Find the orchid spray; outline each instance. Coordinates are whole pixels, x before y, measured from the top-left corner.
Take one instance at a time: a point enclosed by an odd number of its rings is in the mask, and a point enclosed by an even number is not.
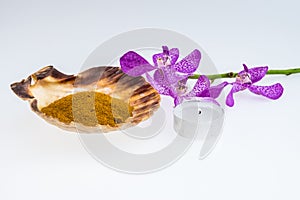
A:
[[[186,99],[197,98],[204,98],[216,103],[218,102],[215,100],[226,86],[232,86],[232,87],[226,99],[226,104],[231,107],[234,105],[234,101],[233,94],[247,89],[253,93],[259,95],[275,100],[281,97],[284,89],[280,83],[277,83],[270,86],[260,86],[255,84],[259,81],[267,74],[283,74],[288,75],[296,73],[300,73],[300,69],[273,70],[269,70],[267,66],[250,68],[250,69],[243,63],[244,70],[240,72],[236,73],[231,72],[229,73],[210,75],[204,75],[194,74],[199,65],[201,57],[201,52],[196,49],[186,56],[181,61],[177,62],[179,55],[179,48],[174,48],[170,49],[166,46],[162,46],[163,51],[164,52],[152,55],[153,65],[137,53],[133,51],[130,51],[124,54],[120,59],[121,68],[123,72],[131,76],[136,76],[145,75],[150,84],[162,95],[167,95],[173,98],[175,107],[181,103]],[[212,85],[213,80],[221,78],[235,78],[234,82],[230,82],[225,81],[217,85]],[[193,88],[189,91],[186,84],[189,79],[197,79],[197,81]],[[148,73],[155,70],[153,76]]]

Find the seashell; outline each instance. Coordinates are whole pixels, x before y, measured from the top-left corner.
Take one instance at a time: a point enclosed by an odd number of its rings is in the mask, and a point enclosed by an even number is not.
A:
[[[118,67],[97,67],[91,68],[76,75],[67,75],[60,72],[52,66],[47,66],[19,82],[11,84],[11,88],[17,96],[24,100],[29,101],[32,110],[46,121],[62,129],[70,131],[87,133],[96,132],[106,132],[124,129],[135,125],[149,118],[160,106],[160,94],[142,77],[132,77],[122,72],[122,70]],[[59,121],[57,118],[46,115],[42,110],[54,102],[69,95],[79,94],[79,92],[86,92],[91,91],[104,94],[127,103],[130,106],[131,110],[130,116],[124,121],[117,121],[115,126],[104,124],[86,125],[75,120],[69,123]],[[73,99],[73,106],[74,104],[74,97]]]

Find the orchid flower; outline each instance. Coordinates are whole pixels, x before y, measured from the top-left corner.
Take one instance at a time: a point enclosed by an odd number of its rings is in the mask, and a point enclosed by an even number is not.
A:
[[[152,65],[140,55],[133,51],[129,51],[120,58],[120,63],[122,71],[127,74],[131,76],[139,76],[145,74],[151,76],[147,73],[155,69],[154,76],[154,80],[158,83],[163,85],[159,85],[164,88],[177,82],[186,79],[197,70],[201,57],[200,51],[196,49],[187,56],[180,61],[176,63],[179,56],[179,51],[176,47],[169,50],[167,46],[163,46],[163,52],[152,56],[154,65]],[[155,88],[159,91],[160,91],[160,88]]]
[[[179,51],[176,47],[169,50],[167,46],[163,46],[163,52],[158,54],[154,54],[152,58],[153,60],[154,66],[148,63],[145,59],[135,52],[131,51],[123,55],[120,60],[121,69],[127,74],[133,76],[139,76],[145,73],[147,79],[154,88],[161,94],[170,96],[174,98],[174,102],[175,106],[182,102],[183,99],[200,95],[200,91],[203,91],[208,88],[210,83],[207,77],[201,76],[192,90],[188,94],[186,84],[188,77],[196,71],[199,65],[201,57],[200,51],[196,49],[183,59],[180,62],[176,63],[179,56]],[[152,71],[152,70],[156,69],[152,78],[148,72]]]
[[[174,87],[176,88],[175,92],[174,90],[171,90],[172,92],[170,96],[174,98],[174,101],[175,107],[181,103],[182,103],[184,99],[188,100],[195,97],[200,97],[203,99],[205,99],[219,105],[219,104],[214,98],[208,91],[210,90],[210,81],[207,76],[203,75],[200,75],[198,79],[191,91],[187,92],[187,87],[185,84],[181,84],[180,87]]]
[[[258,86],[253,84],[261,80],[266,74],[268,70],[268,67],[257,67],[249,69],[248,68],[245,64],[243,64],[244,70],[238,73],[236,77],[236,81],[232,83],[224,82],[214,88],[210,88],[209,90],[213,92],[217,87],[217,90],[222,90],[225,86],[229,85],[233,85],[231,90],[227,96],[226,100],[226,104],[231,107],[234,105],[234,101],[233,94],[247,89],[251,92],[258,95],[261,95],[273,100],[280,98],[283,93],[283,88],[281,84],[279,83],[269,86]]]

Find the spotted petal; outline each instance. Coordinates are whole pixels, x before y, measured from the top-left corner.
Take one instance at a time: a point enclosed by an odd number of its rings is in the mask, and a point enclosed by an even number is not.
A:
[[[161,94],[165,95],[169,95],[172,96],[170,92],[170,87],[167,86],[162,83],[157,82],[147,73],[146,72],[146,77],[148,81],[152,86],[153,87]]]
[[[174,65],[178,59],[179,55],[179,49],[177,48],[173,48],[169,50],[169,55],[171,60],[170,61],[171,65]],[[159,54],[154,54],[152,57],[154,65],[157,66],[157,60],[158,58],[162,58],[164,57],[164,53],[157,53]]]
[[[178,74],[173,68],[169,67],[162,67],[164,68],[155,71],[154,76],[154,80],[158,82],[163,82],[163,84],[168,85],[172,85],[179,82],[179,81],[187,79],[190,75],[188,74]]]
[[[199,50],[196,49],[179,62],[177,63],[173,66],[176,71],[183,73],[188,73],[190,74],[196,71],[199,65],[201,57],[201,54]]]
[[[235,93],[243,90],[247,88],[240,84],[233,83],[233,86],[231,90],[227,96],[226,100],[226,104],[230,107],[232,107],[234,105],[234,101],[233,94]]]
[[[268,70],[268,67],[266,66],[264,67],[260,67],[250,68],[248,71],[248,72],[250,75],[250,80],[253,82],[251,83],[255,83],[261,80],[266,74]],[[241,74],[245,72],[245,70],[244,70],[240,72],[238,73]]]
[[[122,71],[127,74],[131,76],[139,76],[145,73],[155,69],[155,67],[150,64],[141,56],[135,52],[131,51],[129,51],[120,58],[120,63]]]
[[[258,95],[261,95],[266,97],[270,99],[276,100],[276,99],[280,98],[283,93],[283,89],[284,90],[281,84],[280,83],[276,83],[276,84],[269,86],[258,86],[252,85],[248,87],[249,90],[254,93]]]
[[[215,86],[211,86],[207,91],[208,92],[207,97],[218,98],[223,89],[229,84],[229,83],[225,81],[226,82],[220,83],[221,84]]]
[[[156,70],[155,71],[153,77],[156,82],[161,83],[164,81],[164,71],[163,73],[162,69],[158,69]]]
[[[202,97],[204,91],[208,89],[210,85],[210,81],[209,80],[206,76],[202,75],[198,78],[198,79],[195,85],[192,90],[188,95],[188,96],[193,97],[193,96],[196,97],[194,96]]]

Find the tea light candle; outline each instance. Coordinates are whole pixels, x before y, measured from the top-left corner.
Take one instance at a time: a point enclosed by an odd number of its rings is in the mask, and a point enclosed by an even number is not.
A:
[[[189,100],[185,101],[179,105],[174,108],[173,115],[174,123],[173,125],[175,132],[185,138],[201,140],[202,145],[199,157],[201,159],[208,155],[218,141],[220,135],[221,135],[224,118],[224,112],[223,108],[214,102],[208,99],[203,99],[196,98]]]

